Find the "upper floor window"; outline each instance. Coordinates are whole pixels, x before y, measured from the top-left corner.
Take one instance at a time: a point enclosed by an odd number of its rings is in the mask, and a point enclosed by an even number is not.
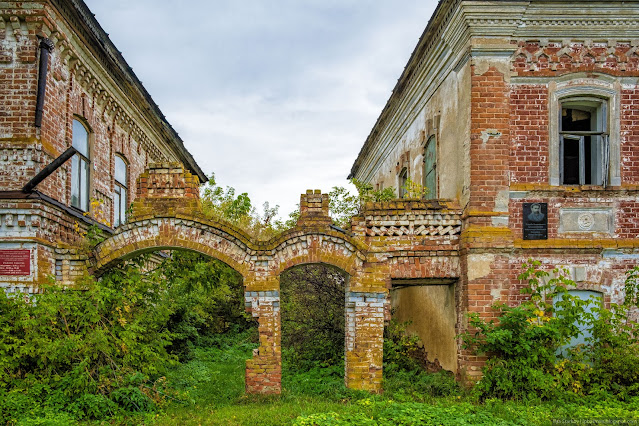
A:
[[[115,177],[114,200],[114,226],[118,226],[126,221],[127,199],[127,167],[126,163],[122,157],[115,155]]]
[[[620,85],[615,77],[599,74],[592,76],[569,74],[558,78],[556,82],[549,84],[549,136],[548,149],[549,181],[550,185],[587,185],[607,187],[621,185],[620,113],[621,109]]]
[[[72,157],[71,186],[71,205],[84,211],[89,211],[90,156],[89,141],[89,132],[85,125],[78,120],[73,119],[72,133],[72,146],[79,152]]]
[[[604,100],[595,98],[569,98],[561,102],[561,118],[559,122],[560,146],[560,180],[563,185],[589,185],[606,186],[608,182],[609,162],[610,155],[607,128],[608,115],[607,110],[607,104]]]
[[[407,168],[403,168],[400,172],[398,178],[398,184],[399,188],[398,190],[399,198],[404,198],[407,194],[408,175],[408,171]]]
[[[425,198],[430,199],[437,198],[437,176],[436,172],[437,164],[437,157],[436,153],[437,149],[435,136],[431,136],[426,143],[424,151],[424,178]]]

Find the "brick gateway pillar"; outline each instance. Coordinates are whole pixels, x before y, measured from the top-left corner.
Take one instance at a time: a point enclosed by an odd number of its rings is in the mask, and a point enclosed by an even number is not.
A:
[[[259,347],[253,350],[253,357],[246,361],[245,382],[246,393],[267,394],[281,394],[281,330],[280,307],[279,277],[269,277],[265,279],[251,278],[245,281],[245,298],[246,310],[252,314],[258,320]]]
[[[381,392],[382,388],[383,343],[384,319],[384,314],[387,297],[386,292],[367,292],[347,291],[346,297],[345,378],[345,384],[347,388],[377,392]]]
[[[352,278],[346,291],[345,364],[345,384],[347,388],[377,392],[382,392],[384,327],[389,313],[389,295],[387,287],[388,276],[388,267],[377,264],[365,266],[364,271]]]

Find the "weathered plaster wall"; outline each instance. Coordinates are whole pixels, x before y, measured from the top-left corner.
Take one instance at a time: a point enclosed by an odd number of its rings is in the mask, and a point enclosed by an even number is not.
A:
[[[401,322],[410,321],[407,332],[416,334],[420,339],[428,356],[430,362],[438,361],[442,368],[457,373],[457,349],[455,341],[456,310],[454,284],[449,285],[415,285],[395,288],[391,289],[391,299],[392,317]]]
[[[457,70],[451,71],[416,115],[414,120],[408,124],[406,131],[397,130],[393,137],[397,142],[385,156],[383,161],[374,172],[370,181],[380,188],[393,187],[399,193],[398,173],[406,166],[410,179],[419,184],[424,184],[424,150],[425,144],[431,136],[435,136],[437,140],[438,197],[457,200],[463,205],[468,201],[469,175],[470,100],[470,64],[466,63]]]

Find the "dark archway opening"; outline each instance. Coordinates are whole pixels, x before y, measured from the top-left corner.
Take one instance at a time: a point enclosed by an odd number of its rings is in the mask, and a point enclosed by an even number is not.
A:
[[[312,371],[323,378],[323,383],[331,382],[340,383],[343,387],[345,327],[345,292],[349,275],[340,269],[324,264],[309,264],[294,267],[284,272],[280,277],[281,299],[282,348],[282,367],[284,387],[289,389],[300,380],[300,375]],[[327,380],[331,377],[336,380]]]

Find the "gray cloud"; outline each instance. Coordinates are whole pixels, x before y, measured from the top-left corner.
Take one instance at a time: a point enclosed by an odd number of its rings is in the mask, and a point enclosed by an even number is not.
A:
[[[402,0],[271,0],[217,1],[195,0],[180,2],[164,0],[85,0],[87,4],[179,134],[204,171],[216,173],[218,184],[234,186],[239,192],[248,192],[257,207],[265,201],[280,205],[282,214],[287,214],[299,200],[299,194],[312,187],[327,191],[335,185],[345,186],[350,167],[383,106],[436,5],[436,1]]]

